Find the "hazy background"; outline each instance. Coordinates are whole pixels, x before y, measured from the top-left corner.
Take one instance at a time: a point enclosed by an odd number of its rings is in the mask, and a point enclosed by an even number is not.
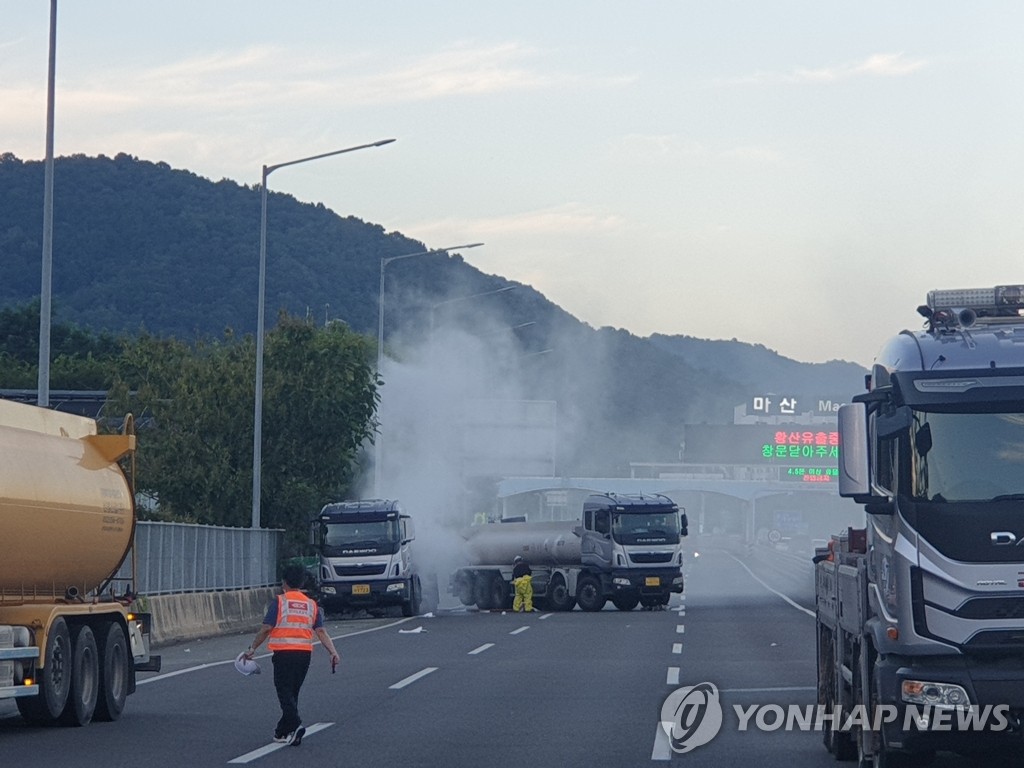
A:
[[[256,184],[263,166],[384,138],[398,138],[394,145],[280,170],[269,186],[412,236],[434,247],[484,240],[466,259],[482,270],[530,285],[592,326],[758,342],[795,359],[816,362],[839,357],[867,365],[883,339],[899,328],[919,326],[912,310],[931,288],[1018,282],[1024,231],[1018,209],[1024,180],[1021,142],[1024,5],[1014,2],[955,3],[685,2],[376,2],[128,2],[63,0],[58,9],[56,154],[128,154],[211,177]],[[49,3],[0,0],[0,149],[33,160],[43,157]]]

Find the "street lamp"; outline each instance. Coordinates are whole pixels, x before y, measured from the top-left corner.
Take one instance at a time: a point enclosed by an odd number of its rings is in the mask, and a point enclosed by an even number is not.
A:
[[[265,303],[266,245],[267,223],[267,178],[274,171],[281,168],[363,149],[382,146],[394,142],[396,139],[386,139],[371,143],[347,148],[268,166],[262,168],[258,305],[258,313],[256,343],[256,366],[253,455],[253,483],[251,528],[260,528],[261,490],[263,370]]]
[[[377,370],[379,376],[383,364],[385,301],[385,269],[388,264],[393,261],[437,253],[445,253],[457,250],[465,250],[485,245],[481,242],[427,250],[381,258],[380,263],[378,305]],[[382,434],[378,431],[374,444],[374,481],[373,496],[379,499],[381,484],[381,450]]]
[[[519,288],[519,285],[512,285],[488,291],[446,300],[435,304],[431,306],[430,315],[430,325],[431,335],[432,337],[435,329],[435,310],[442,306],[465,301],[477,298],[503,293]]]

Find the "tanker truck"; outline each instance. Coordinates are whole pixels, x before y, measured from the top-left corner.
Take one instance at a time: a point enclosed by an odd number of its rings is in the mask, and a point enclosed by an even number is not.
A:
[[[318,597],[325,608],[370,610],[398,606],[406,617],[435,609],[438,601],[436,575],[422,572],[421,565],[414,556],[413,543],[415,539],[412,517],[404,513],[399,502],[394,500],[374,499],[331,503],[324,506],[311,525],[311,541],[318,554],[317,585]]]
[[[118,720],[129,694],[134,692],[136,671],[160,671],[160,658],[149,654],[150,615],[131,612],[131,585],[116,583],[114,577],[133,545],[135,522],[133,489],[117,461],[134,453],[135,437],[131,416],[126,417],[124,434],[98,435],[95,420],[0,399],[0,699],[14,699],[23,718],[30,723],[84,725],[93,720]]]
[[[608,493],[590,495],[583,504],[582,520],[532,523],[517,519],[474,526],[463,532],[466,555],[471,564],[454,571],[448,589],[466,606],[474,605],[483,610],[511,607],[512,593],[511,579],[513,558],[521,555],[531,568],[535,603],[554,611],[569,611],[577,604],[584,611],[600,611],[609,599],[619,610],[628,611],[640,605],[649,610],[667,605],[672,592],[683,592],[681,537],[688,535],[686,513],[665,495],[623,495]]]

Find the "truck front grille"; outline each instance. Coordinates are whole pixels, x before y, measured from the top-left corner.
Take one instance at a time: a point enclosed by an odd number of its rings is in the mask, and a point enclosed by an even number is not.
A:
[[[379,575],[385,574],[386,564],[367,564],[363,565],[357,565],[335,566],[335,574],[341,577],[368,576]]]

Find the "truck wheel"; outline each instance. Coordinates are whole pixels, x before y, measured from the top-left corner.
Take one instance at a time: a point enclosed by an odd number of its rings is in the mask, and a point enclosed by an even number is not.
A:
[[[475,580],[474,591],[474,601],[480,610],[490,610],[493,606],[491,600],[490,578],[483,574],[478,574]]]
[[[47,639],[44,657],[44,666],[37,678],[40,693],[34,697],[18,697],[15,702],[24,720],[34,725],[51,725],[56,721],[64,710],[68,699],[71,683],[72,648],[70,636],[66,622],[62,617],[58,617],[51,625]]]
[[[491,581],[491,596],[490,600],[492,607],[500,609],[507,609],[511,607],[509,587],[507,583],[499,574],[495,574]]]
[[[570,594],[564,580],[561,575],[555,575],[552,580],[548,590],[548,599],[551,610],[556,611],[570,611],[574,608],[575,601]]]
[[[635,595],[622,595],[611,599],[616,608],[621,611],[631,611],[639,604],[639,597]]]
[[[417,615],[419,611],[419,605],[420,601],[419,594],[419,586],[418,581],[414,579],[410,583],[410,595],[408,599],[402,603],[402,613],[403,617],[411,617]]]
[[[460,602],[465,606],[471,606],[475,603],[472,577],[467,574],[461,574],[456,583],[456,594]]]
[[[425,613],[431,613],[437,611],[439,606],[439,590],[436,576],[428,575],[425,589],[422,590],[421,597],[421,610]]]
[[[599,583],[597,579],[591,576],[585,576],[579,580],[577,592],[577,601],[582,611],[593,612],[602,610],[606,602]]]
[[[64,711],[61,716],[61,722],[67,725],[84,726],[91,722],[97,703],[100,685],[99,658],[97,646],[93,630],[87,625],[78,625],[72,629],[72,651],[71,682],[68,700]]]
[[[129,659],[125,634],[118,622],[110,622],[105,633],[101,633],[98,649],[100,662],[100,689],[94,716],[94,720],[107,722],[119,720],[128,695],[129,679]]]

